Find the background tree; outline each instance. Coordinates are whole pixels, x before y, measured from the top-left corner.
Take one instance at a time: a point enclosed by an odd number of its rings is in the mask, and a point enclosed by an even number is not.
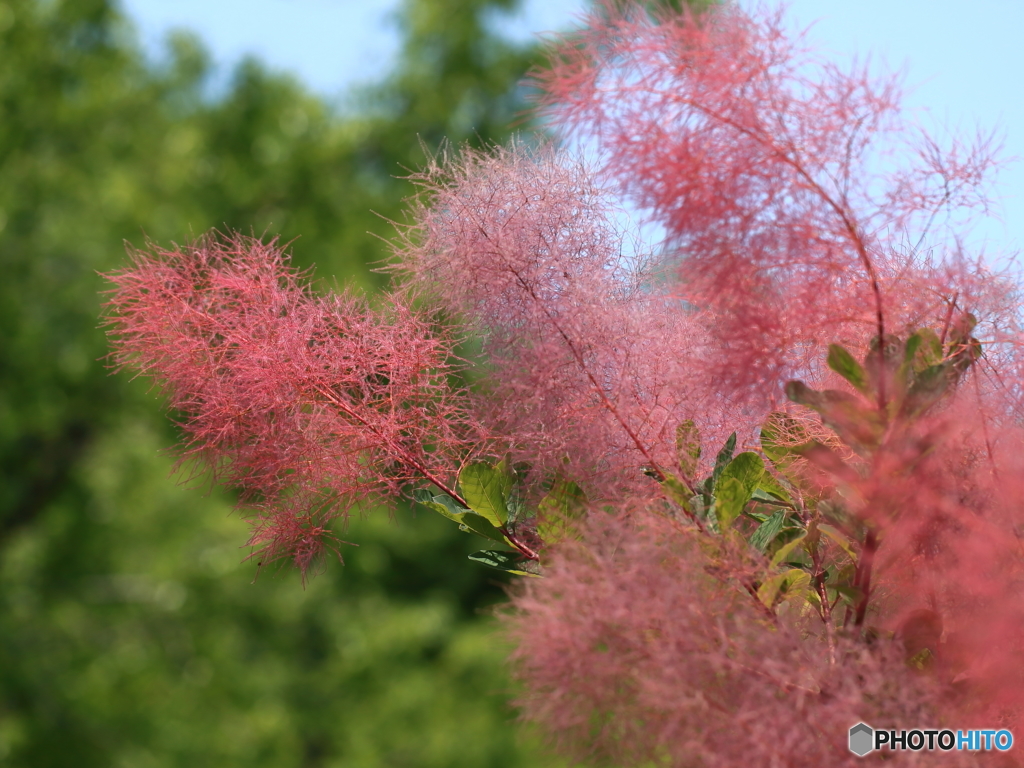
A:
[[[346,564],[301,590],[296,576],[264,574],[254,585],[229,494],[188,492],[166,481],[172,461],[159,452],[174,441],[144,383],[109,376],[100,362],[106,347],[97,323],[103,272],[123,263],[120,241],[182,241],[213,226],[293,237],[296,262],[371,288],[378,283],[369,266],[384,256],[385,217],[397,217],[410,186],[400,178],[443,138],[474,143],[502,140],[523,103],[516,83],[535,55],[496,38],[483,22],[489,12],[514,9],[513,2],[412,0],[403,7],[404,48],[394,73],[361,95],[357,109],[341,115],[292,79],[268,71],[253,59],[240,65],[224,95],[208,98],[209,61],[199,40],[179,33],[159,67],[145,62],[125,18],[107,0],[7,0],[0,9],[0,414],[0,763],[14,766],[44,766],[545,765],[543,758],[514,742],[498,650],[479,611],[501,597],[498,578],[463,564],[469,542],[432,515],[355,523],[360,548],[345,548]]]

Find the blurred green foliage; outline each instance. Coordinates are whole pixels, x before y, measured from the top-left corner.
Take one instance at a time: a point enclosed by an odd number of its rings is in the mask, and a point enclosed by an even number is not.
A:
[[[301,265],[317,264],[319,277],[380,285],[369,265],[387,256],[385,237],[412,187],[399,176],[419,166],[440,141],[502,141],[523,105],[516,83],[535,55],[491,35],[484,20],[512,0],[407,0],[403,13],[404,50],[395,71],[345,113],[253,60],[239,66],[226,92],[210,97],[210,60],[195,37],[178,34],[161,64],[145,60],[128,24],[109,0],[0,0],[0,529],[0,764],[35,768],[109,766],[551,766],[512,726],[502,651],[485,610],[503,598],[494,574],[465,560],[474,543],[438,515],[405,511],[353,522],[343,538],[359,543],[303,590],[296,572],[256,574],[240,546],[248,535],[226,492],[182,487],[167,478],[174,460],[160,451],[177,439],[147,382],[109,374],[101,360],[107,348],[98,321],[104,272],[125,262],[121,243],[180,242],[214,227],[281,235]]]

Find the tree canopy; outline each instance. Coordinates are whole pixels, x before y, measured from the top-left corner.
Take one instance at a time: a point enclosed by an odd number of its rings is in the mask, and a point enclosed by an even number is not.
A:
[[[495,37],[485,22],[491,12],[515,8],[510,0],[408,0],[402,11],[403,50],[395,69],[343,110],[335,109],[291,77],[269,71],[255,59],[240,64],[224,94],[209,97],[210,60],[199,39],[181,32],[169,39],[167,58],[153,63],[141,53],[129,21],[109,0],[6,0],[0,10],[0,333],[0,762],[11,766],[466,766],[546,765],[543,758],[515,738],[498,649],[482,611],[502,597],[494,575],[462,565],[469,543],[440,520],[399,510],[399,520],[354,521],[360,546],[342,548],[347,568],[334,568],[302,590],[297,574],[263,573],[254,583],[230,494],[177,487],[165,480],[175,460],[161,451],[175,441],[145,383],[107,375],[103,330],[97,327],[102,277],[125,260],[120,243],[183,242],[212,227],[281,236],[301,266],[316,265],[318,277],[378,286],[372,266],[388,252],[383,242],[412,187],[402,178],[445,140],[478,144],[503,140],[524,104],[518,81],[537,53]]]

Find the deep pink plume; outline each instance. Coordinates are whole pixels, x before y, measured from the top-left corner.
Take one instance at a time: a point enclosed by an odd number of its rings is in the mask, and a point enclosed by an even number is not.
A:
[[[552,66],[537,75],[547,116],[564,131],[592,143],[605,159],[605,175],[667,232],[667,259],[677,266],[682,281],[678,292],[690,305],[712,312],[717,349],[706,362],[721,386],[774,390],[778,381],[814,373],[819,350],[832,341],[861,349],[870,337],[940,323],[950,303],[984,316],[988,307],[973,303],[963,292],[978,265],[944,244],[956,240],[956,227],[986,205],[985,186],[996,163],[991,139],[943,147],[908,122],[900,112],[898,78],[873,78],[867,66],[840,67],[815,57],[784,28],[782,13],[746,14],[731,3],[700,14],[655,13],[636,3],[602,3],[591,13],[583,30],[554,45]]]
[[[276,244],[236,235],[229,238],[208,237],[183,248],[134,253],[132,267],[109,276],[114,285],[108,308],[115,363],[155,377],[167,394],[169,405],[182,413],[187,446],[182,458],[199,457],[220,480],[241,489],[243,501],[257,510],[252,544],[262,557],[291,556],[304,570],[315,561],[330,533],[330,521],[361,503],[376,503],[395,496],[407,482],[427,480],[450,488],[460,455],[471,451],[459,394],[448,386],[454,339],[436,333],[435,325],[396,298],[378,310],[350,292],[314,296]]]

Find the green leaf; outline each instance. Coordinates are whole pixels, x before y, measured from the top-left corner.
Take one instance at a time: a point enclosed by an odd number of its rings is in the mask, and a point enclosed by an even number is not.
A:
[[[915,372],[919,372],[927,368],[942,363],[944,355],[942,343],[938,334],[930,328],[922,328],[915,332],[907,341],[905,352],[905,358],[910,361]]]
[[[723,447],[717,455],[714,469],[711,477],[706,485],[708,493],[713,493],[717,485],[718,480],[725,468],[732,459],[735,449],[737,437],[735,431],[729,437]]]
[[[886,408],[889,417],[896,416],[901,409],[904,398],[916,374],[915,361],[919,353],[923,354],[927,347],[925,335],[919,330],[911,335],[905,343],[903,359],[895,371],[893,386],[887,393],[889,401]],[[941,355],[941,343],[939,349]]]
[[[861,600],[863,596],[863,591],[859,588],[853,586],[850,582],[852,579],[852,575],[842,583],[830,584],[827,588],[843,599],[844,603],[852,607],[857,605]]]
[[[486,519],[470,510],[462,507],[446,494],[434,496],[426,489],[416,489],[412,495],[415,501],[428,507],[459,524],[461,530],[474,533],[491,540],[501,542],[506,541],[504,535]]]
[[[588,500],[582,489],[574,482],[560,476],[555,479],[551,488],[538,504],[538,522],[537,533],[546,544],[552,544],[567,538],[580,538],[580,533],[578,523],[586,514]]]
[[[788,511],[780,508],[766,519],[751,535],[749,541],[754,548],[763,553],[780,532],[785,524]]]
[[[775,553],[770,563],[771,568],[777,567],[789,557],[796,549],[804,544],[807,535],[801,535],[779,548]]]
[[[852,448],[862,454],[869,452],[878,446],[886,428],[885,422],[877,410],[867,406],[858,398],[846,392],[835,390],[815,391],[799,381],[791,381],[786,384],[785,393],[790,400],[798,404],[811,408],[821,415],[823,423],[835,431],[840,438]]]
[[[429,490],[423,489],[418,489],[413,491],[412,496],[415,501],[428,507],[457,522],[461,522],[461,517],[469,510],[458,505],[449,495],[445,494],[434,496]]]
[[[719,481],[716,491],[716,499],[713,508],[718,524],[719,531],[723,531],[729,528],[737,517],[741,514],[744,507],[749,498],[740,482],[735,478],[723,478]]]
[[[701,453],[700,434],[693,420],[686,420],[677,427],[676,434],[676,448],[679,465],[683,475],[691,481],[695,478]]]
[[[511,469],[512,481],[510,491],[506,497],[506,507],[509,513],[509,517],[506,523],[506,528],[511,528],[531,518],[533,511],[527,503],[523,491],[525,479],[533,467],[529,462],[520,461],[513,464]],[[508,461],[501,463],[504,465]]]
[[[523,521],[529,517],[530,511],[521,493],[520,485],[514,484],[505,500],[509,516],[506,525],[510,528]]]
[[[783,487],[779,481],[765,469],[757,485],[758,490],[769,494],[776,499],[787,504],[792,504],[792,498],[788,491]]]
[[[851,541],[835,527],[828,524],[819,523],[817,527],[819,531],[824,534],[841,547],[846,554],[850,557],[853,562],[857,562],[857,553]]]
[[[497,528],[504,526],[509,516],[506,500],[511,491],[513,479],[505,467],[505,461],[494,466],[480,462],[466,466],[459,475],[459,482],[463,496],[470,508]]]
[[[924,413],[941,400],[948,390],[952,380],[950,367],[945,362],[926,368],[917,374],[905,397],[900,410],[900,417],[912,419]]]
[[[692,501],[692,497],[690,489],[676,476],[668,473],[661,485],[666,497],[677,504],[685,510],[689,512],[693,512]]]
[[[756,453],[748,451],[739,454],[726,465],[721,474],[721,479],[730,478],[737,478],[745,487],[749,487],[751,494],[761,481],[764,473],[763,459]]]
[[[827,360],[827,366],[840,375],[859,391],[866,395],[871,395],[871,389],[866,372],[859,362],[854,358],[852,354],[843,347],[837,344],[830,344]]]
[[[924,340],[920,330],[911,335],[907,340],[904,346],[904,364],[912,363],[916,355]]]
[[[705,497],[701,494],[691,496],[688,500],[689,508],[697,518],[707,518],[708,506],[705,502]]]
[[[848,537],[851,541],[855,541],[864,534],[864,524],[849,512],[842,500],[833,498],[819,500],[816,506],[816,511],[826,523],[831,525],[841,532],[846,531],[852,532]]]
[[[790,438],[790,430],[797,427],[795,420],[786,414],[779,412],[772,412],[760,428],[760,441],[762,450],[771,462],[776,465],[793,455],[792,446],[793,442]],[[805,442],[798,438],[796,442]],[[799,437],[805,437],[802,433]]]
[[[479,515],[472,512],[467,512],[461,521],[460,528],[464,531],[476,533],[488,539],[506,543],[507,539],[501,531],[493,526],[488,520]]]
[[[477,562],[498,570],[517,575],[539,577],[539,568],[533,561],[525,560],[518,553],[506,551],[479,551],[468,556],[471,561]]]
[[[772,577],[762,583],[758,590],[757,595],[763,604],[771,610],[779,599],[786,600],[797,598],[807,599],[810,585],[810,574],[801,569],[794,568]]]
[[[752,452],[743,452],[730,461],[723,469],[716,484],[716,498],[714,509],[720,530],[725,531],[742,512],[764,474],[764,465],[760,456]]]

